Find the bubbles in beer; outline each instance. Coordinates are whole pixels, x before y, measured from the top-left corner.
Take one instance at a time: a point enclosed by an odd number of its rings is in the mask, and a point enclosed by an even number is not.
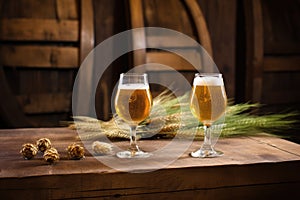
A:
[[[227,102],[226,101],[226,97],[223,80],[217,77],[209,76],[202,77],[200,76],[196,76],[193,83],[193,87],[190,105],[192,113],[198,118],[198,120],[202,122],[207,125],[211,124],[223,115],[225,111]]]
[[[131,124],[137,124],[145,119],[149,114],[151,109],[152,101],[151,95],[149,89],[149,85],[147,89],[146,89],[144,84],[143,87],[145,89],[140,89],[141,87],[137,88],[134,83],[132,86],[119,87],[117,94],[117,99],[116,97],[115,103],[116,111],[120,117],[128,123]]]

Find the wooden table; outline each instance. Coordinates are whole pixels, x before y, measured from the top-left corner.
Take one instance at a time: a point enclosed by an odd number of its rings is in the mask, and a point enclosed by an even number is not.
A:
[[[119,171],[106,166],[89,154],[82,160],[67,160],[66,155],[66,147],[77,140],[77,132],[66,128],[21,129],[0,130],[0,199],[82,199],[86,198],[105,199],[184,199],[274,199],[291,197],[295,199],[300,197],[300,145],[282,139],[266,136],[254,137],[227,138],[219,140],[216,147],[225,153],[223,157],[208,159],[192,158],[187,154],[199,146],[201,142],[195,141],[185,153],[178,159],[165,168],[145,173],[131,173]],[[48,137],[61,154],[61,160],[53,165],[47,164],[40,154],[32,160],[24,160],[19,153],[22,143],[33,142],[42,137]],[[168,140],[139,140],[141,146],[146,149],[150,149],[156,146],[163,145],[169,142]],[[127,140],[119,143],[129,144]]]

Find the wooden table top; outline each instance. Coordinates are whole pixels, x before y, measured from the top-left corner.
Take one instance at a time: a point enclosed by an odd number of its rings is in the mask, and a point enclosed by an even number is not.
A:
[[[39,129],[12,129],[0,130],[0,164],[1,168],[0,177],[20,177],[44,175],[45,173],[58,174],[70,173],[74,174],[79,173],[88,173],[92,172],[99,173],[114,173],[117,171],[104,165],[87,152],[84,160],[68,160],[66,148],[71,144],[79,141],[76,131],[65,128],[41,128]],[[300,145],[289,141],[274,137],[268,136],[261,136],[257,137],[248,137],[228,138],[220,139],[216,145],[216,148],[224,151],[224,156],[211,159],[199,159],[190,157],[188,154],[200,147],[202,141],[194,141],[188,150],[178,159],[174,162],[170,164],[167,168],[177,168],[200,167],[230,165],[240,165],[264,163],[271,163],[293,161],[300,161]],[[24,160],[19,152],[23,143],[35,143],[38,138],[46,137],[50,139],[53,146],[57,149],[61,156],[60,161],[53,165],[49,165],[43,161],[42,155],[38,154],[33,160]],[[171,140],[142,140],[137,142],[144,150],[151,151],[168,144]],[[127,147],[129,142],[127,141],[116,142],[117,146]],[[24,173],[24,168],[31,168],[34,170],[29,170]]]
[[[227,138],[223,138],[218,141],[216,148],[224,151],[224,156],[216,158],[202,159],[190,157],[188,154],[199,147],[202,141],[194,141],[191,145],[178,159],[161,169],[153,171],[149,173],[129,173],[123,172],[105,165],[87,152],[85,159],[79,160],[68,160],[66,148],[69,144],[78,141],[77,132],[66,128],[41,128],[37,129],[14,129],[0,130],[0,193],[9,190],[18,189],[18,187],[24,187],[28,189],[33,190],[32,186],[16,184],[16,180],[23,180],[27,185],[29,180],[41,177],[41,181],[48,176],[47,183],[43,187],[51,187],[58,184],[58,187],[66,187],[65,183],[60,183],[56,181],[63,176],[65,180],[72,179],[77,175],[82,178],[76,181],[83,181],[86,176],[90,180],[94,180],[97,176],[101,177],[101,186],[97,186],[98,190],[109,192],[107,195],[124,195],[119,189],[125,187],[129,188],[138,186],[143,193],[150,188],[151,192],[159,191],[163,190],[163,184],[165,184],[165,191],[178,191],[193,188],[196,190],[202,187],[206,188],[227,187],[235,185],[241,185],[262,184],[280,182],[288,183],[293,182],[300,184],[300,176],[298,170],[300,166],[300,145],[289,141],[274,137],[266,136]],[[50,165],[45,162],[40,154],[35,158],[31,160],[27,160],[23,159],[19,152],[23,143],[33,143],[41,137],[46,137],[50,139],[53,145],[60,153],[61,157],[60,161],[55,164]],[[152,151],[168,144],[171,140],[142,140],[138,142],[142,148],[148,151]],[[85,190],[96,187],[89,184],[86,186],[81,182],[76,187]],[[195,175],[200,176],[205,179],[215,180],[206,182],[195,179]],[[129,141],[119,141],[115,143],[120,146],[124,146],[128,145]],[[73,191],[69,197],[78,197]],[[172,177],[162,181],[160,177],[168,177]],[[138,172],[138,166],[134,171],[126,170],[124,171]],[[112,155],[110,157],[114,159],[119,159]],[[277,173],[284,169],[284,173]],[[141,180],[148,180],[147,184]],[[126,190],[126,194],[132,193]],[[180,179],[179,184],[175,181]],[[184,177],[188,177],[186,181]],[[157,187],[158,183],[161,187]],[[129,184],[128,179],[131,180]]]

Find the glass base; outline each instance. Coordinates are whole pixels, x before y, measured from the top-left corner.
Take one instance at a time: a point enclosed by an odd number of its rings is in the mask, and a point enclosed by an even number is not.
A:
[[[151,156],[152,154],[147,152],[139,151],[121,151],[123,152],[118,152],[116,155],[117,157],[122,158],[146,158]]]
[[[200,158],[208,158],[219,157],[223,155],[224,155],[224,153],[220,151],[212,150],[214,149],[210,150],[206,150],[198,149],[200,150],[191,153],[190,155],[191,157]]]

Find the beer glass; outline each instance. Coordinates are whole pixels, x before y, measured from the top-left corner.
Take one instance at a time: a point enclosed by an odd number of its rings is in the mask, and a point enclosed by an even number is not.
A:
[[[151,95],[147,77],[147,74],[125,73],[120,74],[120,78],[117,93],[115,99],[115,106],[116,112],[120,118],[124,120],[128,124],[130,128],[130,146],[128,150],[117,153],[117,157],[122,158],[145,157],[149,157],[151,154],[143,151],[138,147],[136,139],[136,129],[139,123],[148,117],[150,113],[152,104],[152,97]]]
[[[203,124],[204,130],[204,141],[200,149],[190,154],[193,157],[199,157],[203,158],[208,157],[215,157],[223,155],[223,153],[219,151],[214,150],[212,143],[212,126],[214,122],[224,115],[227,104],[227,99],[223,81],[222,74],[216,73],[197,73],[193,81],[193,86],[191,95],[190,100],[190,108],[193,115]]]

